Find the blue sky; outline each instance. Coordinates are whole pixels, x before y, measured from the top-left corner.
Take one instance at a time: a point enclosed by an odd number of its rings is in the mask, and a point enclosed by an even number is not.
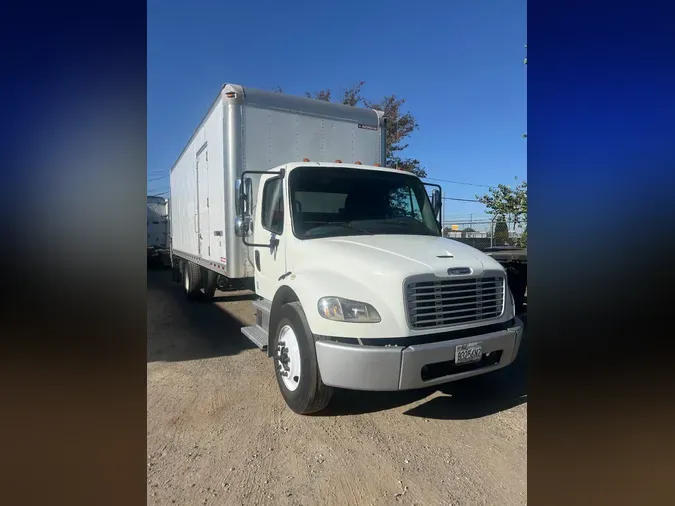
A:
[[[148,0],[148,180],[165,176],[223,83],[230,82],[268,90],[281,86],[286,93],[298,94],[327,87],[337,91],[359,80],[367,81],[362,93],[373,100],[392,93],[406,99],[407,109],[417,118],[420,128],[410,138],[406,155],[421,159],[429,177],[483,185],[510,184],[515,176],[526,179],[526,142],[520,135],[527,131],[525,47],[527,41],[525,1],[482,0],[424,1],[411,2],[374,0],[366,2],[273,2],[266,0],[248,4],[217,1]],[[485,215],[481,204],[445,201],[445,216],[451,220]],[[487,188],[440,182],[446,196],[472,199]],[[148,194],[167,191],[169,177],[148,183]]]

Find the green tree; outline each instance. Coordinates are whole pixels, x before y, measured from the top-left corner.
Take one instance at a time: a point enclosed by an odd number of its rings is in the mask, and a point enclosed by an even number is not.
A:
[[[495,246],[501,246],[508,245],[509,239],[509,232],[507,223],[504,216],[498,216],[495,223],[494,230],[493,242]]]
[[[361,92],[366,81],[360,81],[343,90],[339,95],[338,99],[334,100],[333,90],[329,88],[304,94],[309,98],[331,102],[335,101],[346,105],[355,106],[361,105],[367,108],[383,111],[388,124],[386,139],[386,166],[398,168],[413,173],[422,178],[427,176],[426,170],[422,167],[421,162],[417,159],[403,156],[403,152],[409,145],[405,142],[413,132],[419,129],[419,125],[413,115],[408,111],[402,110],[406,100],[393,95],[388,95],[377,101],[372,101],[363,97]]]
[[[494,216],[497,221],[495,228],[495,241],[497,238],[497,226],[503,221],[507,228],[508,234],[508,228],[507,221],[513,225],[513,231],[519,225],[527,221],[527,181],[522,181],[513,188],[507,185],[501,184],[496,187],[491,187],[488,193],[481,196],[476,194],[476,199],[481,203],[486,206],[488,214]],[[523,234],[526,244],[527,234]]]

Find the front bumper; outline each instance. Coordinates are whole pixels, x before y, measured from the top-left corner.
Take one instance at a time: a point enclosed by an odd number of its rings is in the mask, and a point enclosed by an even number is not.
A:
[[[355,390],[384,391],[407,390],[437,385],[493,371],[511,364],[516,358],[522,337],[523,327],[522,321],[516,317],[512,325],[500,331],[425,344],[416,344],[408,346],[369,346],[348,344],[327,340],[317,340],[316,345],[317,359],[322,380],[326,385]],[[482,345],[483,357],[481,361],[468,365],[454,365],[455,346],[479,341]]]

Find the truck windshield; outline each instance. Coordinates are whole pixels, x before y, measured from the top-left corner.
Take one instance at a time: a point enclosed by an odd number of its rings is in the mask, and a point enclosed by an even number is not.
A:
[[[422,235],[440,236],[440,231],[424,186],[418,178],[408,174],[339,167],[301,167],[292,171],[289,176],[290,199],[292,207],[293,230],[296,236],[301,239],[342,236],[383,234]]]

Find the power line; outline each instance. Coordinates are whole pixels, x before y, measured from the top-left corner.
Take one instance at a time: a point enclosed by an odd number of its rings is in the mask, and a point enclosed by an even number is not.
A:
[[[168,173],[167,175],[166,175],[159,177],[147,180],[147,184],[148,183],[159,180],[163,179],[167,177],[169,177]]]
[[[426,177],[425,179],[442,182],[454,184],[473,186],[488,188],[490,188],[490,186],[481,184],[473,183],[461,182],[455,181],[436,178]]]

